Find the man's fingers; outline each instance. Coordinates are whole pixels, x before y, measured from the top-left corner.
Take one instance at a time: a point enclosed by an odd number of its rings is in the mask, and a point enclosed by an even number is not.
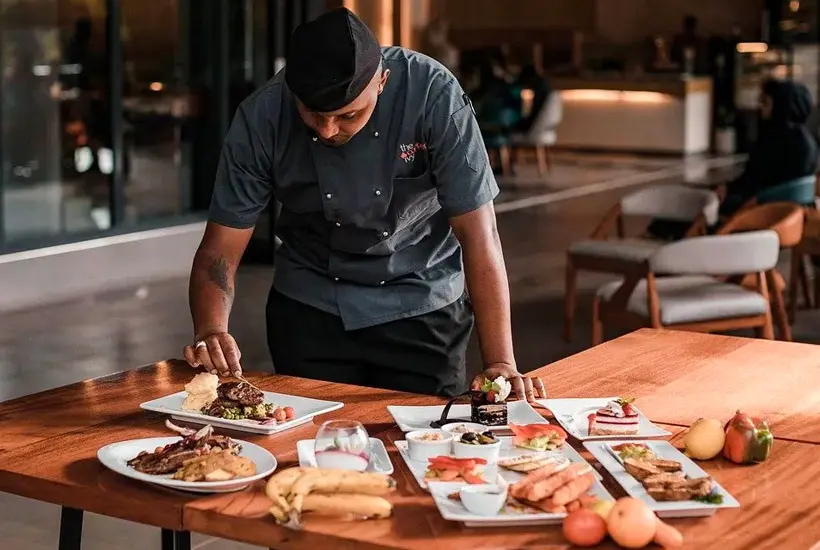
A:
[[[231,369],[229,368],[222,350],[221,343],[218,338],[209,338],[206,342],[209,355],[213,366],[221,376],[231,376]]]
[[[222,344],[222,352],[223,352],[227,367],[234,376],[242,376],[242,370],[240,362],[241,354],[239,349],[234,339],[230,335],[226,335]]]
[[[470,388],[471,391],[476,391],[480,390],[482,385],[485,378],[483,374],[477,374],[472,380]]]
[[[183,351],[185,359],[191,367],[195,368],[200,366],[200,362],[196,359],[196,353],[193,346],[186,346]]]
[[[526,388],[524,380],[521,376],[517,376],[509,380],[512,386],[513,391],[514,391],[518,398],[523,400],[527,398]]]
[[[214,366],[212,361],[208,350],[207,345],[196,345],[195,348],[196,358],[198,361],[209,373],[216,374],[218,373],[217,369]]]
[[[540,377],[534,377],[532,380],[536,396],[539,398],[545,399],[547,398],[547,394],[544,382]]]
[[[533,384],[532,380],[528,377],[524,377],[523,382],[525,389],[525,400],[530,401],[534,400],[534,391]]]

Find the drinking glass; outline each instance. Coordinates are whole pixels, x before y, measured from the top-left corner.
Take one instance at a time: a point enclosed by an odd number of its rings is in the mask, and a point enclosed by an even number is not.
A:
[[[317,466],[321,468],[366,471],[370,461],[370,453],[369,436],[365,428],[360,422],[349,420],[331,420],[323,423],[319,429],[314,444],[314,449]]]

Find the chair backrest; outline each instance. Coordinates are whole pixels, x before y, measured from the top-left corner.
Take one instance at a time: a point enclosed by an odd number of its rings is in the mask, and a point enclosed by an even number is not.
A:
[[[816,194],[817,178],[814,174],[783,183],[763,190],[756,195],[756,204],[763,204],[775,202],[790,202],[813,207]]]
[[[779,239],[776,231],[765,230],[737,234],[699,237],[690,238],[663,246],[649,258],[651,271],[671,275],[739,275],[770,270],[776,266],[779,253]]]
[[[781,248],[790,248],[796,246],[801,240],[803,235],[805,216],[805,210],[802,206],[789,202],[776,202],[756,206],[739,212],[722,226],[716,233],[721,235],[769,229],[778,233]]]
[[[715,192],[708,190],[695,188],[689,185],[661,185],[645,188],[623,197],[620,202],[622,215],[652,217],[678,221],[694,221],[699,215],[703,215],[708,225],[712,225],[717,222],[720,203],[718,196]]]
[[[563,119],[563,107],[560,92],[556,90],[551,90],[537,115],[528,133],[528,140],[534,142],[539,142],[545,133],[554,132],[557,127]]]

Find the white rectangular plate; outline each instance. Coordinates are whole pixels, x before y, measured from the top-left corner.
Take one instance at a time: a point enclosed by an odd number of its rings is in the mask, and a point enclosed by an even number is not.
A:
[[[539,512],[526,513],[506,506],[498,516],[479,516],[471,513],[459,502],[451,500],[447,496],[459,490],[461,484],[445,483],[434,482],[429,485],[429,491],[439,511],[444,519],[450,521],[462,522],[467,527],[504,527],[559,524],[567,514]],[[565,445],[561,450],[550,453],[543,453],[564,456],[572,462],[586,463],[582,456],[569,445]],[[525,474],[498,468],[498,474],[501,479],[500,483],[512,484],[524,478]],[[598,479],[597,473],[596,480],[592,488],[589,492],[601,499],[610,501],[614,500]],[[527,453],[515,449],[509,440],[502,448],[501,457],[509,457]]]
[[[263,424],[253,420],[229,420],[208,416],[198,412],[183,410],[182,405],[187,393],[183,391],[141,404],[140,407],[147,410],[171,415],[175,419],[196,424],[204,425],[209,424],[215,427],[221,427],[237,431],[266,435],[277,433],[308,422],[314,417],[344,407],[343,403],[315,399],[270,392],[264,392],[265,402],[274,404],[279,407],[293,407],[295,415],[291,420],[274,424]]]
[[[608,398],[580,398],[558,399],[538,399],[537,402],[550,409],[558,423],[571,435],[580,441],[596,440],[629,439],[663,437],[671,436],[671,433],[652,423],[637,407],[632,406],[638,414],[639,420],[638,434],[625,436],[604,435],[590,436],[588,428],[588,415],[594,413],[609,402],[618,398],[616,397]]]
[[[380,439],[371,437],[370,440],[370,462],[367,469],[368,472],[387,474],[391,474],[395,471],[384,444]],[[301,440],[297,442],[297,450],[299,465],[302,467],[317,467],[314,450],[315,439],[309,440]]]
[[[723,504],[709,504],[697,501],[687,501],[667,502],[657,501],[648,494],[641,483],[625,470],[622,463],[611,450],[611,446],[622,444],[623,440],[585,442],[584,445],[596,459],[614,478],[630,496],[644,501],[661,518],[678,517],[712,516],[719,508],[735,508],[740,506],[737,500],[715,481],[714,486],[714,491],[723,496]],[[710,475],[701,468],[667,441],[646,440],[631,442],[645,444],[661,458],[680,462],[687,477],[692,478],[698,478]]]
[[[403,432],[425,429],[431,429],[431,422],[439,420],[445,406],[391,406],[386,408]],[[519,425],[536,424],[545,424],[549,422],[525,401],[513,401],[508,403],[508,422]],[[451,408],[448,415],[448,419],[457,419],[469,422],[471,409],[470,404],[454,404]],[[496,427],[487,427],[492,430],[509,429],[505,425]]]

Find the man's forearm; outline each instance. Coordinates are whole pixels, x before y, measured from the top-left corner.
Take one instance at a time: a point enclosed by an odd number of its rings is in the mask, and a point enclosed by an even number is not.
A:
[[[195,334],[197,339],[216,332],[227,332],[229,315],[233,301],[236,266],[231,264],[223,256],[200,249],[196,254],[193,264],[189,286],[189,299]]]
[[[473,243],[462,243],[465,273],[468,290],[475,314],[476,326],[484,365],[501,364],[515,365],[511,328],[509,287],[500,240],[494,229],[492,238]]]

